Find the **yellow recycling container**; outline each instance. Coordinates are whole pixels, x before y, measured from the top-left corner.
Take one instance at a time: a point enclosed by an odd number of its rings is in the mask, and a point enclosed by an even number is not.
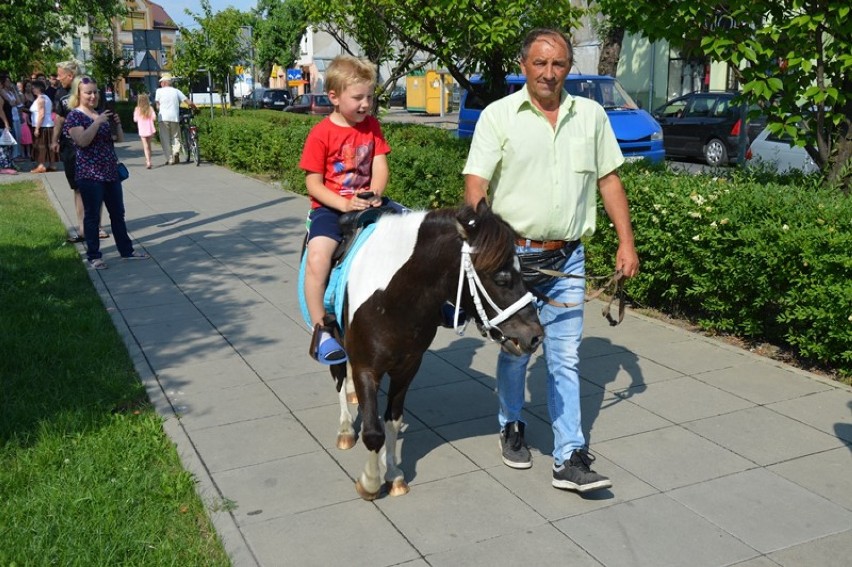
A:
[[[426,99],[425,110],[426,114],[435,115],[445,114],[449,111],[451,99],[451,92],[452,78],[448,73],[439,74],[437,71],[431,70],[426,72]]]
[[[426,77],[421,74],[418,75],[410,75],[406,77],[406,107],[409,112],[426,112]]]

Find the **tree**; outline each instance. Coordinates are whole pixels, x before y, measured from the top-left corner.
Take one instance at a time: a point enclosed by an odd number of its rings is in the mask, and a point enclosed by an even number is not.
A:
[[[804,147],[825,173],[828,180],[849,192],[852,170],[852,30],[849,24],[850,7],[847,0],[731,0],[721,3],[716,0],[669,0],[661,10],[658,2],[643,0],[627,3],[620,0],[598,0],[603,13],[614,18],[628,30],[643,35],[652,41],[663,39],[675,47],[695,49],[716,60],[730,63],[742,85],[744,99],[762,106],[772,132],[790,135],[797,145]]]
[[[190,79],[202,69],[206,69],[213,78],[213,83],[220,85],[217,89],[218,94],[224,94],[224,90],[221,86],[226,84],[236,62],[249,58],[245,43],[238,40],[243,26],[251,23],[251,17],[247,14],[230,7],[220,12],[214,14],[209,0],[201,0],[202,13],[198,15],[186,9],[187,14],[193,17],[200,29],[180,28],[181,39],[172,69],[175,74]]]
[[[564,0],[556,2],[540,2],[532,0],[447,0],[440,2],[429,0],[374,0],[376,16],[404,45],[434,55],[441,66],[446,68],[460,86],[487,103],[506,95],[505,74],[517,69],[517,62],[523,37],[531,28],[560,26],[567,34],[576,26],[585,10]],[[468,80],[471,73],[482,73],[484,84],[473,84]]]
[[[54,68],[46,63],[56,60],[55,52],[63,50],[55,44],[65,35],[76,32],[77,26],[92,23],[99,25],[124,11],[124,4],[119,0],[4,0],[0,5],[0,52],[3,66],[16,76],[28,76],[34,70],[53,72]]]
[[[301,38],[308,30],[308,20],[305,6],[303,0],[258,0],[257,6],[254,12],[255,18],[254,28],[255,32],[256,57],[261,76],[268,77],[274,64],[290,67],[299,57]]]
[[[393,86],[401,78],[413,70],[421,68],[434,61],[434,56],[415,63],[417,48],[413,46],[402,46],[401,41],[389,27],[385,25],[375,5],[353,0],[305,0],[309,21],[318,29],[331,35],[346,52],[354,56],[362,55],[380,69],[384,63],[391,63],[390,71],[387,77],[383,77],[377,88],[377,96],[374,101],[374,112],[382,100],[388,97]],[[364,52],[355,54],[350,43],[353,39]]]
[[[119,78],[127,78],[132,69],[128,66],[132,61],[132,57],[125,57],[122,52],[116,49],[111,37],[108,36],[108,41],[103,43],[95,43],[92,48],[92,55],[89,65],[90,69],[89,71],[97,83],[105,88],[109,87],[113,89],[116,82]]]

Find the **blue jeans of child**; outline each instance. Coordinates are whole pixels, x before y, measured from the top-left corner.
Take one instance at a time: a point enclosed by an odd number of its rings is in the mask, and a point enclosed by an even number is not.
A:
[[[120,255],[124,257],[132,255],[134,251],[131,239],[128,234],[126,225],[122,186],[120,181],[108,182],[78,179],[77,184],[84,206],[84,229],[87,248],[87,258],[91,260],[101,258],[99,232],[101,203],[107,209],[110,219],[112,233],[115,243]]]
[[[538,291],[558,302],[581,303],[578,307],[566,308],[552,306],[540,301],[536,302],[540,320],[545,332],[543,348],[547,369],[547,401],[554,437],[553,459],[557,467],[569,458],[574,450],[584,448],[586,444],[582,428],[580,406],[579,359],[578,352],[583,330],[583,302],[585,291],[585,278],[557,278],[538,287]],[[498,417],[501,428],[511,421],[523,421],[521,414],[525,399],[525,382],[530,355],[516,356],[500,351],[497,368],[497,387],[500,406]],[[585,275],[585,259],[583,246],[579,245],[558,270],[568,274]],[[531,248],[517,247],[518,252],[535,252]]]

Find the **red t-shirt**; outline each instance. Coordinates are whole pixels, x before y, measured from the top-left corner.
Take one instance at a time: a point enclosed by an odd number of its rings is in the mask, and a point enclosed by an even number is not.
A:
[[[326,187],[343,196],[351,198],[358,189],[369,189],[372,175],[372,163],[375,156],[389,153],[390,149],[383,135],[378,120],[372,116],[367,116],[363,121],[352,127],[343,127],[334,123],[327,117],[312,128],[306,140],[299,166],[306,172],[323,174],[323,182]],[[322,205],[312,197],[312,208],[317,208]]]

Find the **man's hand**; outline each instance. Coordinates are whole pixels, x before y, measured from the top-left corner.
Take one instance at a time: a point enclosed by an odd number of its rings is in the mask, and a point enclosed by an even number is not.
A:
[[[616,254],[616,270],[619,270],[628,278],[636,276],[639,272],[639,261],[637,252],[632,244],[620,244]]]

